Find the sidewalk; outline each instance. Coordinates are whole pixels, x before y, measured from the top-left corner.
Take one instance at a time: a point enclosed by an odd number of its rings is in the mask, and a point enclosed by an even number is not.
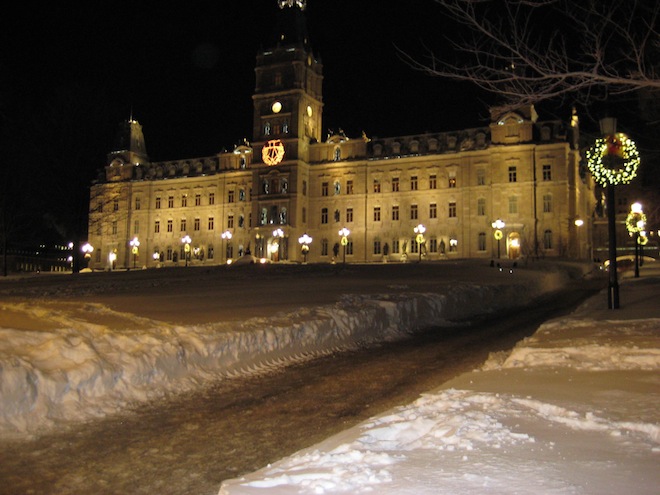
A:
[[[245,477],[223,483],[220,495],[377,493],[381,495],[483,493],[656,494],[660,485],[660,413],[657,406],[660,401],[660,263],[643,267],[637,280],[627,272],[620,277],[620,309],[607,309],[607,290],[592,298],[570,316],[545,323],[533,336],[519,343],[510,354],[492,356],[481,370],[467,373],[426,394],[412,404],[399,407]]]

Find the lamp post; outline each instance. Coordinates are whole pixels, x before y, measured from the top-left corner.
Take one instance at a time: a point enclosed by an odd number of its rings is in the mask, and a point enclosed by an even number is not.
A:
[[[232,233],[228,230],[227,230],[221,234],[221,238],[225,241],[225,263],[228,263],[229,259],[228,252],[229,242],[232,238],[233,237]]]
[[[343,228],[339,230],[339,234],[341,237],[341,244],[343,247],[343,262],[345,265],[346,261],[346,247],[348,244],[348,237],[350,234],[350,230],[344,227],[345,228]]]
[[[91,259],[91,254],[94,250],[93,246],[88,242],[81,246],[81,248],[82,252],[87,265],[87,267],[89,267],[89,263]]]
[[[273,231],[273,237],[279,240],[277,242],[273,247],[273,253],[277,252],[277,261],[280,261],[283,257],[284,251],[283,247],[284,231],[280,228],[278,228]]]
[[[424,238],[424,234],[427,228],[422,224],[418,224],[413,230],[416,235],[415,239],[418,245],[419,258],[419,262],[421,263],[422,257],[422,246],[425,241]]]
[[[312,241],[312,236],[311,238],[308,234],[304,233],[298,240],[298,241],[301,246],[301,251],[303,255],[304,259],[304,263],[308,262],[307,261],[307,255],[309,251],[309,245]]]
[[[185,235],[181,240],[181,241],[184,245],[184,249],[185,267],[187,267],[189,262],[190,256],[191,247],[190,245],[192,241],[190,237],[191,236]]]
[[[584,224],[583,220],[579,218],[578,218],[574,220],[574,224],[576,228],[576,243],[577,247],[576,250],[576,254],[578,259],[582,259],[582,254],[581,241],[580,243],[581,236],[580,234],[581,228]]]
[[[639,279],[640,255],[640,234],[644,231],[646,222],[646,216],[643,212],[642,205],[638,202],[631,205],[631,210],[626,219],[626,227],[629,233],[634,239],[634,254],[635,258],[634,271],[634,277]]]
[[[506,226],[505,222],[500,219],[496,219],[491,225],[494,230],[494,237],[497,241],[497,245],[498,249],[497,254],[497,258],[500,259],[501,252],[500,249],[500,243],[503,236],[502,230]]]
[[[136,260],[139,253],[139,249],[140,243],[137,236],[135,236],[129,243],[131,247],[131,251],[133,255],[133,267],[135,270],[136,266]]]
[[[616,227],[615,185],[628,184],[636,175],[640,160],[635,143],[624,134],[616,132],[616,118],[607,117],[600,120],[600,129],[602,135],[586,153],[588,167],[595,181],[606,189],[606,204],[608,220],[608,234],[609,240],[608,253],[609,257],[608,294],[608,309],[619,309],[619,286],[617,278]]]
[[[114,249],[113,251],[110,252],[108,256],[108,260],[110,265],[110,271],[112,271],[115,267],[115,265],[117,257],[117,254]]]

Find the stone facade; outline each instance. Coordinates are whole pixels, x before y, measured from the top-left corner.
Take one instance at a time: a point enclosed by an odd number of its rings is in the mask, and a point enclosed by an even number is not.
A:
[[[364,136],[349,138],[340,130],[322,137],[322,65],[313,54],[302,31],[291,34],[257,56],[252,142],[245,140],[231,151],[207,157],[163,162],[149,161],[140,124],[132,120],[122,124],[119,139],[98,182],[91,189],[89,242],[96,248],[89,265],[96,269],[193,264],[221,264],[246,254],[274,261],[303,261],[299,238],[306,232],[312,239],[306,259],[310,262],[373,262],[470,258],[518,258],[540,256],[590,258],[591,218],[594,207],[593,184],[579,158],[577,117],[565,121],[541,121],[532,107],[509,112],[492,109],[489,127],[375,139]],[[300,25],[303,12],[285,4],[282,8]],[[495,239],[492,222],[498,218],[505,222],[500,241]],[[414,229],[420,224],[426,227],[421,245]],[[351,231],[343,243],[339,231],[342,227]],[[140,246],[130,244],[137,237]],[[192,241],[181,242],[186,234]],[[574,222],[583,219],[581,228]]]

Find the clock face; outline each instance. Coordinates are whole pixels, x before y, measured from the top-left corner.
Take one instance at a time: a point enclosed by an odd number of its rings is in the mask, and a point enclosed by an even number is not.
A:
[[[262,149],[262,157],[263,161],[266,165],[273,166],[279,164],[283,160],[285,152],[284,145],[281,140],[271,140],[266,143]]]
[[[308,105],[307,108],[307,115],[310,117],[312,117],[313,113],[312,107]]]
[[[272,108],[272,112],[276,114],[280,112],[282,109],[282,105],[280,101],[275,101],[272,105],[271,110]]]

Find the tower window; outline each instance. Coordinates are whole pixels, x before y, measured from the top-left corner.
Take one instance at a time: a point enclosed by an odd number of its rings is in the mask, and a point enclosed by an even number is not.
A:
[[[508,168],[508,172],[509,182],[514,183],[512,182],[517,182],[517,170],[515,166],[511,166],[509,167]]]
[[[547,164],[542,166],[542,173],[543,181],[551,181],[552,179],[551,169],[551,165]]]

